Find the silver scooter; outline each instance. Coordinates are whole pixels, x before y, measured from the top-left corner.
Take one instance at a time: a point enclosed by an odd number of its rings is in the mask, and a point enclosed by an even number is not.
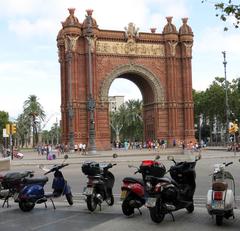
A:
[[[215,164],[214,167],[214,171],[212,175],[212,189],[208,190],[207,198],[207,202],[206,206],[209,214],[213,216],[216,216],[216,223],[219,227],[223,222],[223,218],[229,219],[231,216],[234,220],[234,210],[236,202],[235,201],[235,183],[234,178],[230,172],[226,171],[226,167],[234,163],[232,162],[228,162],[230,163]]]

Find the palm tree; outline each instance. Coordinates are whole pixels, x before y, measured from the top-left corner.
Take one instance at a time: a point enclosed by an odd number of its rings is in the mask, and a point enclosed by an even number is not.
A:
[[[33,146],[33,148],[38,140],[38,138],[37,123],[43,121],[45,118],[45,113],[41,105],[38,101],[37,96],[33,95],[31,95],[27,98],[29,99],[24,102],[24,115],[30,122],[31,120],[33,135],[33,143],[32,141]],[[39,120],[41,121],[37,121],[37,119]]]
[[[143,135],[143,128],[142,109],[142,101],[138,100],[130,100],[126,102],[127,112],[127,116],[126,114],[128,128],[127,129],[127,133],[129,134],[129,138],[133,141],[137,139],[137,140],[142,139]]]
[[[130,100],[118,107],[118,110],[110,113],[110,117],[111,121],[110,124],[112,128],[112,135],[115,134],[116,141],[119,141],[120,139],[125,140],[125,139],[134,141],[137,140],[142,140],[143,136],[143,129],[142,108],[142,101],[138,100]]]

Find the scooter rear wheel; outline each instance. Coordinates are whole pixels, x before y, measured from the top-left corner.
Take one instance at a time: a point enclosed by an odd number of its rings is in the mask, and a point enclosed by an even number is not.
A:
[[[24,212],[29,212],[30,211],[35,207],[35,203],[33,202],[24,201],[20,201],[19,204],[19,208]]]
[[[134,208],[130,206],[129,201],[131,200],[127,198],[128,199],[123,200],[122,205],[122,211],[125,216],[129,216],[133,214],[134,214]]]
[[[86,197],[88,198],[86,199],[88,210],[92,212],[95,211],[95,210],[97,206],[97,201],[95,197],[96,196],[91,195]]]
[[[217,215],[216,216],[216,223],[219,227],[220,226],[223,224],[223,216]]]
[[[67,200],[69,204],[69,205],[73,205],[73,197],[71,193],[65,195]]]

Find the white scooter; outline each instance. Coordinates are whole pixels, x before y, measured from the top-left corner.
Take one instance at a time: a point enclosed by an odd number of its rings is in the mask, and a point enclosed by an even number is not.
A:
[[[212,189],[208,190],[207,199],[207,204],[206,206],[209,214],[213,216],[215,215],[216,217],[216,223],[219,227],[223,222],[223,218],[229,219],[230,217],[235,218],[234,216],[235,200],[235,185],[234,178],[231,173],[225,170],[227,166],[228,166],[234,163],[232,162],[228,162],[230,163],[216,164],[214,166],[214,171],[212,175]]]

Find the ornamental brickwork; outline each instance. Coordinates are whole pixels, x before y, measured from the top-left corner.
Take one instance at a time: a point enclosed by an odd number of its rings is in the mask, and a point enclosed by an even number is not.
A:
[[[192,56],[193,34],[191,27],[187,23],[187,18],[182,19],[183,24],[178,31],[172,22],[172,17],[167,17],[167,23],[164,27],[162,33],[156,33],[155,28],[151,28],[151,32],[140,32],[132,22],[123,31],[103,30],[99,29],[96,21],[92,16],[92,10],[88,10],[85,20],[81,24],[74,14],[75,9],[71,8],[67,19],[62,23],[62,27],[57,37],[57,43],[59,55],[61,82],[61,109],[62,119],[61,123],[62,133],[62,142],[68,145],[70,141],[75,144],[84,143],[89,144],[91,123],[94,123],[94,137],[97,150],[106,150],[111,148],[110,139],[109,107],[108,94],[112,82],[117,78],[125,78],[136,84],[142,93],[144,107],[143,108],[144,134],[145,140],[152,139],[167,139],[169,144],[174,140],[194,141],[193,101],[192,96]],[[93,112],[93,119],[89,114]]]

